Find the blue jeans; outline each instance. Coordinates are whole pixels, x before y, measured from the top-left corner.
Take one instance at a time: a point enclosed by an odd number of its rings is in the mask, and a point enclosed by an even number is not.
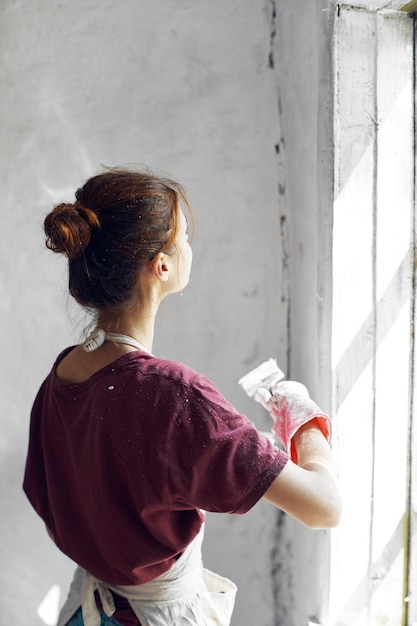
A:
[[[66,626],[85,626],[83,621],[81,607],[73,616]],[[120,624],[111,617],[107,616],[104,612],[100,611],[101,621],[101,626],[109,626],[113,625],[116,626]]]

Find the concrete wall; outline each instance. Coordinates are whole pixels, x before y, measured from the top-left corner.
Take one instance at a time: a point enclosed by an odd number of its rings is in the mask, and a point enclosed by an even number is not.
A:
[[[51,625],[74,566],[54,548],[21,491],[30,407],[37,389],[60,348],[78,340],[86,321],[67,298],[65,266],[43,247],[42,220],[55,202],[71,198],[76,187],[102,165],[144,163],[175,176],[187,187],[196,211],[195,263],[192,282],[184,294],[167,301],[159,321],[155,353],[181,360],[210,376],[239,409],[247,413],[262,430],[270,426],[266,415],[242,394],[235,383],[242,374],[272,355],[287,367],[288,297],[285,219],[286,200],[281,192],[286,170],[277,147],[284,135],[279,123],[276,70],[271,64],[274,5],[262,0],[230,0],[226,2],[176,0],[64,1],[58,2],[6,0],[0,5],[1,175],[2,218],[0,260],[2,335],[1,383],[2,387],[0,481],[1,489],[0,596],[1,624]],[[276,568],[274,541],[281,517],[263,502],[246,517],[210,516],[205,549],[206,565],[234,579],[240,587],[233,624],[269,626],[278,620],[273,594],[278,589],[270,568]],[[301,372],[297,356],[292,370]]]
[[[275,3],[273,58],[277,81],[277,89],[282,133],[281,150],[285,174],[281,191],[288,227],[286,235],[288,250],[289,353],[288,358],[291,377],[306,384],[311,394],[325,411],[331,413],[331,374],[332,229],[333,177],[333,49],[334,3],[323,0],[319,2],[294,0]],[[305,626],[309,620],[326,624],[330,554],[329,547],[329,533],[325,531],[310,531],[287,516],[283,516],[277,528],[276,551],[274,555],[277,622],[291,626]]]

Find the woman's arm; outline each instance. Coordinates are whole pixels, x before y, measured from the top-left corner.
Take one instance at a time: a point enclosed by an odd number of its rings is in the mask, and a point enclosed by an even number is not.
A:
[[[285,467],[266,492],[264,498],[310,528],[330,528],[336,526],[340,519],[342,507],[340,493],[335,477],[335,463],[328,442],[313,419],[301,427],[294,436],[293,441],[297,451],[298,465],[289,460]]]

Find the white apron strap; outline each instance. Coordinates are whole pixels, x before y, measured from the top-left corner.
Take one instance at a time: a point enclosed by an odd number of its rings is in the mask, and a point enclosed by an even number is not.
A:
[[[115,607],[112,594],[108,588],[89,573],[85,572],[84,578],[81,590],[81,603],[84,626],[100,626],[101,622],[100,614],[96,605],[94,593],[96,589],[99,594],[104,613],[108,616],[112,616],[115,611]]]

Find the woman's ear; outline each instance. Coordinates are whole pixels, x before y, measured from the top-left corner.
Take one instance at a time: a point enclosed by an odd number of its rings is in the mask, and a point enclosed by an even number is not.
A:
[[[159,252],[152,261],[153,270],[156,276],[161,280],[165,282],[168,281],[170,272],[170,266],[169,261],[166,254],[162,252]]]

